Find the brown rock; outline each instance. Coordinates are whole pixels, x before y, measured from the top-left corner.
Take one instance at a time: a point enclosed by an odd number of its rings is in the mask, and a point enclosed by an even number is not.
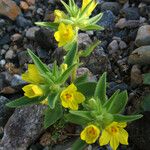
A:
[[[0,0],[0,15],[2,15],[6,16],[12,20],[15,20],[16,18],[21,12],[20,8],[18,7],[14,1],[10,0]]]
[[[34,5],[35,4],[35,0],[26,0],[26,2],[30,5]]]
[[[20,2],[20,7],[25,11],[27,11],[29,7],[27,3],[23,1]]]

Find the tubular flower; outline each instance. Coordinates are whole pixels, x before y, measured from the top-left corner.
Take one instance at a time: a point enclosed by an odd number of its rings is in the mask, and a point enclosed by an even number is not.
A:
[[[27,85],[22,88],[25,93],[23,94],[29,98],[33,98],[38,96],[42,96],[43,95],[43,91],[39,86],[32,84],[28,84],[30,85]]]
[[[124,129],[122,128],[124,128],[128,125],[126,123],[122,123],[114,122],[112,123],[106,127],[102,133],[102,134],[99,140],[100,146],[102,146],[108,144],[110,141],[110,146],[111,146],[113,150],[116,150],[118,148],[119,144],[120,143],[126,145],[128,145],[128,132]]]
[[[100,132],[99,128],[94,125],[89,125],[86,127],[85,128],[81,133],[80,136],[82,140],[86,141],[86,143],[90,144],[95,143],[99,136]]]
[[[54,13],[55,18],[54,22],[59,22],[61,18],[62,19],[65,18],[65,13],[64,12],[59,10],[55,10]]]
[[[62,73],[66,71],[68,67],[68,65],[64,63],[62,64],[61,65],[61,69]]]
[[[82,10],[92,1],[92,3],[88,10],[86,15],[89,16],[90,16],[92,12],[95,8],[97,5],[96,0],[84,0],[82,2],[82,9],[81,7]]]
[[[44,79],[43,76],[42,78],[38,70],[34,64],[28,64],[28,71],[23,74],[22,75],[22,79],[30,83],[35,83],[35,84],[39,83],[43,83]]]
[[[59,42],[58,45],[58,47],[61,47],[65,45],[71,41],[72,41],[75,35],[74,36],[74,31],[71,25],[65,25],[64,23],[60,23],[59,28],[58,26],[58,31],[55,32],[54,36],[57,42]]]
[[[41,102],[40,103],[44,105],[48,105],[48,99],[47,98]]]
[[[76,86],[74,84],[70,84],[72,85],[69,85],[66,89],[62,91],[60,96],[62,104],[63,107],[72,109],[73,110],[78,110],[78,104],[82,103],[85,99],[84,95],[82,93],[78,92]]]

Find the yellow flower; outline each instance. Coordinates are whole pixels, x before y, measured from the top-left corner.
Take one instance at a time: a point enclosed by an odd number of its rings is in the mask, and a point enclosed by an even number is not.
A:
[[[74,84],[70,84],[72,85],[69,85],[66,89],[62,91],[60,96],[62,104],[63,107],[72,109],[73,110],[78,110],[78,104],[82,103],[85,99],[84,95],[82,93],[78,92],[76,86]]]
[[[65,13],[64,12],[59,10],[55,10],[54,13],[55,18],[54,22],[59,22],[61,18],[62,19],[65,18]]]
[[[38,86],[34,84],[31,84],[27,85],[22,88],[25,93],[23,94],[29,98],[33,98],[38,96],[42,96],[43,94],[43,90]]]
[[[99,140],[100,146],[107,145],[110,141],[110,146],[111,146],[113,150],[116,150],[118,148],[119,144],[120,143],[126,145],[128,145],[128,132],[124,129],[122,128],[124,128],[128,125],[125,122],[123,123],[114,122],[112,123],[106,127],[102,133],[102,134]]]
[[[30,83],[35,83],[35,84],[39,83],[43,83],[44,79],[43,76],[42,78],[38,70],[34,64],[28,64],[28,71],[23,74],[22,75],[22,79]]]
[[[80,136],[82,140],[86,141],[86,143],[90,144],[95,143],[99,136],[100,132],[99,128],[94,125],[89,125],[86,127],[85,128],[81,133]]]
[[[54,36],[57,42],[59,42],[58,47],[61,47],[72,41],[74,37],[74,31],[71,25],[65,25],[64,23],[60,23],[59,28],[58,26],[58,31],[55,32]]]
[[[95,8],[97,5],[96,0],[84,0],[82,2],[82,9],[81,7],[82,10],[92,1],[92,3],[88,10],[86,15],[89,16],[90,16],[92,12]]]
[[[62,64],[61,64],[60,68],[61,66],[61,69],[62,73],[66,71],[68,67],[68,65],[64,63]]]

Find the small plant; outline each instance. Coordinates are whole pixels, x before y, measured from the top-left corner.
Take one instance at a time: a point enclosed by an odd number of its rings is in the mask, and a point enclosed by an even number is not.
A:
[[[55,31],[54,36],[58,43],[58,47],[63,47],[66,52],[63,62],[59,67],[55,61],[52,68],[50,68],[41,61],[32,51],[28,49],[28,52],[34,63],[28,65],[28,71],[22,74],[22,79],[29,83],[29,84],[23,87],[24,96],[7,104],[8,107],[20,107],[33,104],[39,104],[48,105],[48,107],[45,111],[45,116],[44,125],[46,129],[60,119],[63,118],[69,122],[77,124],[83,127],[79,138],[72,147],[73,150],[79,150],[84,148],[88,144],[94,143],[99,140],[99,146],[110,144],[113,150],[116,150],[120,143],[123,144],[128,145],[128,132],[124,129],[127,125],[127,123],[133,121],[142,117],[142,115],[132,115],[128,116],[122,114],[127,103],[128,96],[126,91],[120,92],[118,89],[109,99],[106,93],[107,84],[106,81],[106,77],[107,73],[103,73],[97,82],[90,82],[87,74],[77,77],[77,69],[81,66],[80,57],[88,57],[95,48],[101,43],[97,40],[85,50],[78,50],[78,34],[79,30],[85,31],[92,30],[102,30],[103,28],[96,24],[102,17],[102,13],[90,18],[92,12],[98,4],[95,0],[83,0],[81,9],[78,7],[73,0],[69,0],[69,5],[62,1],[61,1],[66,10],[66,12],[58,10],[54,10],[55,18],[54,22],[36,22],[36,25],[48,27]]]

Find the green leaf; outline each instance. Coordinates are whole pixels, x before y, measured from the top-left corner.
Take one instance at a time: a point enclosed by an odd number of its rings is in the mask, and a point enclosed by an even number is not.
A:
[[[96,82],[84,82],[86,83],[76,84],[76,85],[79,92],[80,92],[87,97],[91,98],[92,97],[93,97],[96,86]]]
[[[48,103],[51,109],[54,109],[55,107],[55,105],[57,101],[59,98],[59,93],[51,93],[53,94],[49,94],[48,97]]]
[[[103,30],[105,29],[101,26],[94,24],[90,24],[92,25],[87,25],[87,26],[82,28],[83,31],[87,31],[96,30]]]
[[[121,113],[125,107],[127,103],[128,97],[127,91],[123,91],[125,92],[122,92],[115,97],[115,100],[114,98],[110,105],[108,109],[108,112],[114,114]]]
[[[89,19],[88,22],[90,24],[95,24],[102,18],[103,14],[104,13],[99,13],[99,14]]]
[[[86,50],[82,51],[81,54],[82,57],[86,57],[90,55],[93,51],[101,42],[99,41],[97,41],[95,42],[89,46]]]
[[[114,114],[113,117],[114,121],[119,122],[129,122],[139,119],[143,117],[144,116],[140,114],[138,115],[125,115],[127,116],[119,114]]]
[[[61,2],[65,8],[67,12],[71,15],[72,15],[72,11],[69,6],[70,5],[68,5],[63,1],[61,0]]]
[[[102,104],[104,104],[106,101],[107,100],[106,91],[107,84],[106,83],[106,73],[107,72],[103,73],[98,82],[95,90],[94,95],[95,98],[99,98]]]
[[[121,90],[117,90],[104,104],[103,107],[105,107],[107,110],[109,108],[113,101],[118,95],[120,91]]]
[[[146,84],[150,85],[150,73],[147,73],[143,75],[144,79],[143,84]]]
[[[69,112],[74,115],[79,116],[90,121],[92,119],[91,116],[91,112],[89,111],[74,111],[70,110]]]
[[[88,73],[86,73],[82,75],[77,78],[76,79],[74,82],[75,84],[79,84],[83,83],[88,82]]]
[[[84,126],[88,124],[89,123],[89,119],[88,119],[78,116],[71,114],[66,114],[65,117],[67,121],[78,125]]]
[[[53,76],[57,78],[59,75],[59,71],[56,60],[53,64],[52,73]]]
[[[58,84],[63,84],[69,77],[71,73],[74,69],[76,66],[76,64],[75,64],[71,66],[60,76],[60,77],[57,81]]]
[[[28,52],[34,63],[37,67],[40,73],[43,74],[46,72],[50,72],[49,68],[34,54],[29,48],[28,51]]]
[[[79,138],[75,141],[75,142],[72,147],[72,150],[83,150],[87,145],[84,141]]]
[[[53,124],[62,117],[63,113],[62,108],[60,104],[59,104],[54,108],[56,109],[52,109],[48,108],[45,112],[44,123],[44,128],[47,128]]]
[[[144,111],[150,111],[150,95],[146,95],[148,96],[145,96],[142,104],[142,107]]]
[[[35,24],[39,26],[46,27],[56,30],[58,29],[58,25],[60,25],[58,23],[50,22],[35,22]]]
[[[7,107],[16,108],[16,107],[20,107],[28,105],[36,104],[40,102],[46,98],[47,97],[40,97],[30,98],[23,96],[25,97],[22,97],[13,101],[10,102],[6,104]]]
[[[65,58],[64,63],[66,63],[68,66],[69,68],[72,64],[73,65],[74,62],[76,58],[77,52],[77,42],[73,42],[71,49],[69,50]]]

